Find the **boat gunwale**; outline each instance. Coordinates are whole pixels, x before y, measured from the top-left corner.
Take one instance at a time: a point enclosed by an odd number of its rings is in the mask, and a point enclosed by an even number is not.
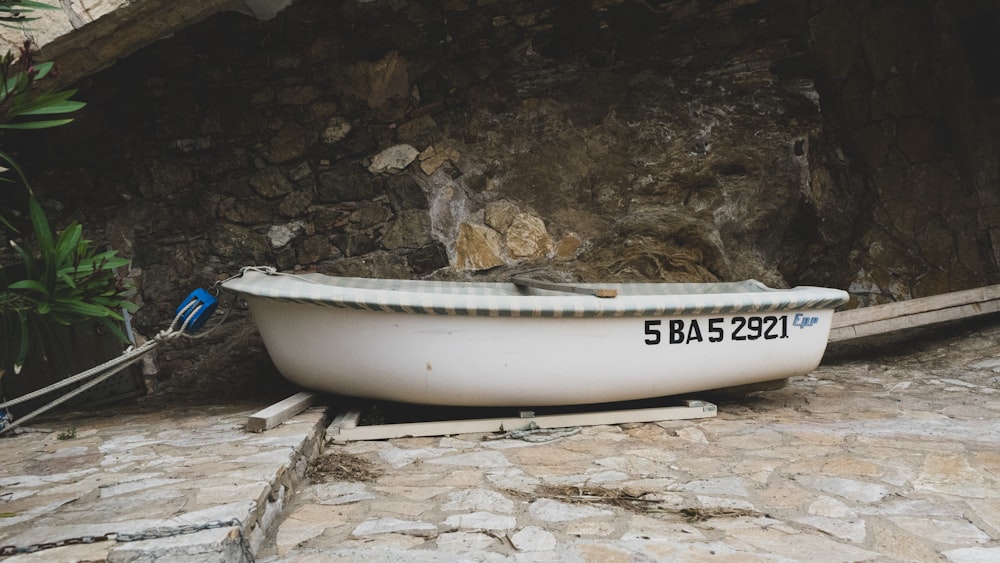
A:
[[[521,287],[505,282],[456,282],[325,276],[321,274],[288,274],[267,270],[245,269],[242,274],[222,283],[223,288],[238,294],[271,300],[316,306],[398,313],[462,316],[525,317],[616,317],[762,313],[804,310],[833,309],[847,301],[847,293],[840,290],[807,286],[774,290],[755,280],[715,284],[703,283],[667,283],[645,282],[594,284],[573,284],[580,287],[617,289],[620,293],[614,299]],[[640,289],[658,288],[660,292],[634,293]],[[726,290],[691,292],[696,289],[708,290],[713,288]]]

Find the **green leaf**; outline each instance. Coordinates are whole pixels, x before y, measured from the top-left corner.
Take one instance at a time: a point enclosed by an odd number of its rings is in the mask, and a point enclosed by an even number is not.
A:
[[[68,273],[63,270],[58,270],[56,273],[57,277],[62,280],[67,286],[71,288],[76,289],[76,282]]]
[[[28,190],[29,195],[33,193],[29,185],[25,174],[17,162],[8,154],[0,150],[0,161],[4,161],[8,167],[16,172],[25,186]]]
[[[34,280],[29,280],[22,280],[12,283],[8,287],[8,289],[24,289],[40,293],[44,296],[49,296],[49,291],[45,286]]]
[[[78,90],[73,89],[36,94],[30,96],[18,96],[13,105],[7,112],[8,116],[31,115],[41,115],[51,113],[64,113],[77,110],[86,105],[84,102],[69,100]]]
[[[98,296],[90,298],[90,302],[99,305],[107,307],[110,309],[116,308],[117,306],[116,300],[110,297],[102,296]]]
[[[32,115],[44,115],[66,113],[74,112],[87,105],[86,103],[77,101],[67,100],[63,100],[42,105],[36,108],[31,108],[27,109],[21,108],[9,111],[9,115],[13,116]]]
[[[1,102],[11,95],[14,95],[26,89],[29,84],[29,80],[27,74],[23,72],[17,72],[7,78],[4,89],[1,93],[0,100]]]
[[[32,254],[22,247],[18,245],[14,244],[13,247],[25,268],[25,275],[29,278],[36,278],[37,263]]]
[[[128,343],[129,339],[119,326],[119,323],[107,318],[103,318],[98,320],[110,333],[115,335],[121,342]],[[118,321],[123,321],[119,317]]]
[[[64,263],[71,253],[76,250],[82,238],[82,227],[78,222],[74,221],[61,232],[56,243],[55,252],[57,259],[59,263]]]
[[[34,21],[41,18],[35,17],[30,18],[26,17],[0,17],[0,26],[9,28],[18,29],[24,29],[23,22],[29,22]],[[11,23],[2,23],[5,22],[13,22],[19,25],[14,25]]]
[[[29,215],[38,243],[43,254],[51,254],[53,249],[52,233],[48,221],[40,204],[36,198],[30,196],[29,201]]]
[[[108,308],[78,301],[62,302],[57,301],[55,307],[64,312],[75,314],[87,317],[107,317],[113,314]]]
[[[86,105],[86,103],[72,100],[52,99],[43,99],[37,98],[22,105],[17,105],[8,110],[7,114],[11,117],[30,115],[45,115],[75,112]]]
[[[31,0],[21,0],[12,3],[14,11],[25,11],[17,7],[21,7],[29,9],[54,10],[58,9],[58,7],[48,4]]]
[[[116,256],[117,252],[112,250],[87,258],[81,259],[77,265],[75,270],[82,274],[88,275],[96,271],[112,271],[117,268],[127,266],[130,262],[130,260]],[[70,271],[75,269],[69,266]]]
[[[40,80],[44,78],[49,74],[54,67],[54,62],[50,61],[40,63],[36,64],[35,63],[34,68],[36,73],[34,79],[35,81]]]
[[[129,265],[131,261],[126,258],[114,256],[111,256],[106,259],[103,269],[107,271],[112,271],[118,268],[124,267]]]

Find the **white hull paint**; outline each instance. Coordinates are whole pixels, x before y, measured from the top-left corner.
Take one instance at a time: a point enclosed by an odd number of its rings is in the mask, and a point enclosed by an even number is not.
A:
[[[406,282],[388,280],[390,294],[355,300],[356,309],[344,306],[344,294],[326,300],[322,294],[341,291],[336,278],[269,275],[250,270],[224,285],[247,299],[271,358],[284,377],[305,388],[344,395],[421,404],[476,406],[538,406],[588,404],[644,399],[770,381],[808,373],[818,366],[825,349],[834,307],[846,300],[844,292],[820,288],[770,289],[749,281],[739,291],[718,293],[710,284],[684,284],[685,290],[697,285],[709,293],[649,295],[641,291],[672,284],[608,284],[619,289],[619,297],[608,299],[546,291],[503,288],[495,295],[456,295],[429,282],[415,282],[422,289],[414,301],[390,299],[406,293]],[[801,308],[787,308],[780,297],[784,293],[801,302],[805,292],[811,292]],[[427,287],[445,297],[445,303],[425,301]],[[528,306],[503,306],[508,301],[539,301]],[[351,288],[347,294],[379,290]],[[436,310],[441,314],[405,311]],[[441,282],[442,287],[464,284]],[[489,301],[482,307],[468,304]]]

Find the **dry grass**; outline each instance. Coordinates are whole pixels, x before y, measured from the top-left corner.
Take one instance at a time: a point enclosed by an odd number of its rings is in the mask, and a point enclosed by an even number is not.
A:
[[[684,508],[677,512],[691,522],[702,522],[714,518],[719,518],[726,517],[730,518],[749,517],[758,517],[763,515],[758,512],[750,509],[730,508]]]
[[[306,478],[315,483],[323,483],[333,481],[356,481],[367,482],[376,480],[382,473],[373,463],[366,459],[351,454],[340,452],[330,452],[320,456],[309,465],[305,474]]]
[[[595,503],[618,507],[637,513],[675,513],[690,522],[703,522],[713,518],[761,517],[759,512],[747,509],[731,508],[669,508],[661,505],[662,501],[654,496],[647,498],[647,494],[633,495],[621,490],[592,486],[567,485],[563,486],[544,485],[535,488],[533,495],[511,491],[510,493],[523,498],[547,498],[575,504],[588,504]]]
[[[538,498],[548,498],[569,503],[582,504],[597,503],[614,506],[638,512],[644,512],[651,506],[657,504],[658,500],[646,499],[642,496],[631,495],[623,491],[594,486],[564,485],[566,486],[544,485],[534,488]]]

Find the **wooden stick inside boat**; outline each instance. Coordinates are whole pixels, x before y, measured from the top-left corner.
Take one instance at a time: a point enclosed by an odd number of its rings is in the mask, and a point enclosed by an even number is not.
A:
[[[515,285],[547,290],[595,296],[601,298],[613,298],[617,296],[617,290],[604,288],[589,288],[570,284],[550,282],[522,277],[513,277],[512,281]]]

